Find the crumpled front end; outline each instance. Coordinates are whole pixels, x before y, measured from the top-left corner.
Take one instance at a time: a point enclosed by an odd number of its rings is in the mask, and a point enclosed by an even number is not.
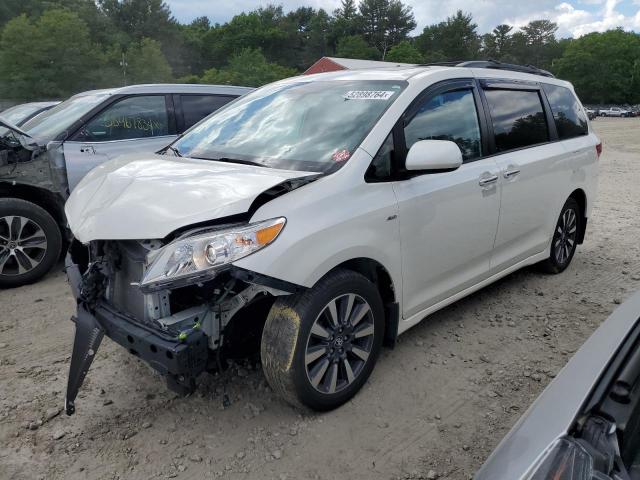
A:
[[[197,377],[220,360],[219,352],[225,347],[228,351],[234,348],[231,341],[235,336],[239,325],[247,330],[256,315],[265,317],[276,296],[294,292],[299,287],[230,266],[200,283],[188,285],[168,285],[152,291],[140,289],[140,282],[148,266],[148,255],[164,246],[160,241],[91,241],[87,247],[74,240],[66,260],[67,275],[77,302],[76,329],[65,404],[68,416],[75,412],[75,399],[104,336],[106,336],[144,361],[165,377],[170,389],[184,395],[195,391]]]

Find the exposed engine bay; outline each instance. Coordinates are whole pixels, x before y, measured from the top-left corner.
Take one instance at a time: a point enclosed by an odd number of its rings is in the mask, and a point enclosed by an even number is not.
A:
[[[145,271],[148,254],[162,247],[164,242],[156,240],[139,241],[92,241],[87,248],[75,240],[69,251],[66,264],[68,277],[78,304],[75,339],[66,401],[67,413],[74,413],[74,401],[104,334],[124,347],[132,354],[146,361],[156,370],[166,376],[168,387],[180,394],[189,394],[195,390],[197,377],[204,371],[220,367],[225,358],[240,355],[259,343],[262,328],[275,297],[297,292],[301,287],[230,266],[222,270],[213,278],[201,283],[145,292],[140,287],[140,281]]]

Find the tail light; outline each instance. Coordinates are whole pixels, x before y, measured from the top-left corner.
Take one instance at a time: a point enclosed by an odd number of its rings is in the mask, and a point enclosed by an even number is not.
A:
[[[602,153],[602,142],[598,142],[596,145],[596,151],[598,159],[599,159]]]

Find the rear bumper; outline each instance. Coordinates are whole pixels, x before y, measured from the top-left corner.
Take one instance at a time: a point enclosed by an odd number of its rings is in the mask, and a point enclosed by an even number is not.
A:
[[[120,312],[104,301],[92,302],[90,306],[82,299],[82,277],[77,267],[68,256],[66,262],[67,273],[73,294],[78,302],[77,314],[75,318],[76,328],[65,403],[66,412],[69,416],[75,412],[74,402],[99,346],[103,335],[105,335],[134,355],[145,361],[153,368],[166,377],[169,388],[182,395],[194,392],[196,379],[206,368],[209,354],[207,336],[200,330],[194,329],[187,334],[178,338],[138,323],[133,319]]]

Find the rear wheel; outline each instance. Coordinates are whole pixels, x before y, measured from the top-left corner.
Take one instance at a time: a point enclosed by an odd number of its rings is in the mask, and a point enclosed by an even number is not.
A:
[[[559,273],[565,270],[570,263],[576,251],[578,234],[582,225],[582,213],[579,205],[574,198],[569,198],[564,205],[557,222],[551,244],[550,255],[548,259],[541,263],[543,270],[549,273]]]
[[[366,381],[373,369],[381,348],[384,331],[384,313],[382,301],[375,285],[362,275],[348,270],[340,270],[327,275],[313,288],[302,293],[279,298],[272,307],[264,329],[261,347],[262,363],[267,380],[275,392],[294,405],[303,405],[316,410],[328,410],[338,407],[353,397]]]
[[[34,282],[43,276],[54,266],[60,255],[62,243],[62,238],[60,230],[56,222],[50,214],[36,204],[21,199],[9,198],[0,198],[0,288],[14,287]]]

